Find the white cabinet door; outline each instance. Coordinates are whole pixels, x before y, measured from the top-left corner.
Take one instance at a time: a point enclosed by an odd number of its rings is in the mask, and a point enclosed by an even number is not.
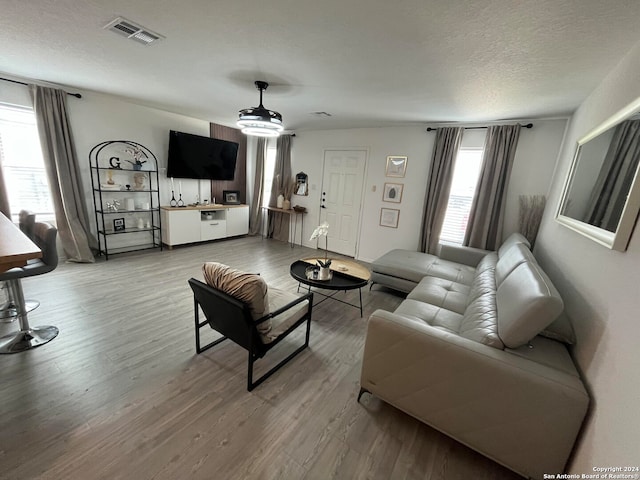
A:
[[[201,229],[200,212],[197,210],[188,210],[162,210],[163,215],[162,218],[162,237],[163,243],[170,246],[188,243],[199,242],[201,239]]]
[[[226,224],[227,224],[226,228],[227,236],[235,236],[248,234],[249,224],[249,206],[245,205],[227,208]]]

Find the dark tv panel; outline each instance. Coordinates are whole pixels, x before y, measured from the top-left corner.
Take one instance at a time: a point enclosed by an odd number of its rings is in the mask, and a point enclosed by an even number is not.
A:
[[[191,179],[234,180],[238,148],[238,143],[234,142],[170,130],[167,177]]]

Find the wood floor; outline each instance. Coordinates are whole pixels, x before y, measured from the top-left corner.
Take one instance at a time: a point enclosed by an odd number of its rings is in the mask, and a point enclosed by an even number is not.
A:
[[[248,237],[170,250],[121,255],[92,265],[62,264],[54,272],[22,281],[26,297],[40,300],[41,306],[29,316],[31,325],[58,325],[61,334],[49,344],[27,352],[0,356],[0,478],[5,479],[266,479],[514,479],[520,477],[373,397],[365,395],[360,405],[356,400],[368,314],[379,308],[392,310],[402,299],[386,290],[363,290],[364,319],[357,310],[329,300],[314,309],[310,347],[251,393],[246,391],[246,352],[228,341],[200,355],[195,355],[192,296],[186,279],[200,276],[202,262],[220,261],[238,268],[261,273],[269,284],[294,291],[298,284],[289,276],[288,267],[295,259],[314,255],[317,251],[253,237]],[[277,347],[258,363],[258,374],[294,348],[301,335]],[[0,335],[16,330],[17,326],[0,324]],[[341,298],[357,301],[357,290]]]

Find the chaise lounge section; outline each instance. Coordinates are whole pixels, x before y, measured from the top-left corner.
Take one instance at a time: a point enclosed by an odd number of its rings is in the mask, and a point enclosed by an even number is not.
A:
[[[445,249],[446,260],[431,255],[395,250],[373,263],[375,282],[410,293],[394,312],[376,310],[369,319],[361,377],[361,393],[368,392],[526,477],[542,478],[543,473],[563,471],[587,411],[589,398],[565,343],[573,342],[572,331],[564,316],[554,322],[562,313],[563,303],[556,289],[537,263],[525,238],[515,233],[495,253],[460,247]]]

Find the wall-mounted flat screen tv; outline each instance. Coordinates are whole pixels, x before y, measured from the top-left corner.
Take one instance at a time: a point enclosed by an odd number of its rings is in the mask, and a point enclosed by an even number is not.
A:
[[[229,180],[234,179],[238,148],[238,143],[170,130],[167,177],[191,179]]]

